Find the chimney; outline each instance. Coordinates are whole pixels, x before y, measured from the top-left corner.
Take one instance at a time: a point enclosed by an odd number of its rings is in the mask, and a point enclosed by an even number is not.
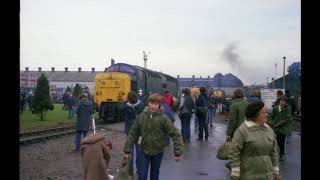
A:
[[[26,72],[28,72],[29,67],[25,67]]]
[[[81,72],[81,67],[78,67],[78,72]]]
[[[208,76],[208,80],[210,77],[211,76]]]
[[[68,72],[68,67],[65,67],[65,72]]]
[[[200,80],[202,77],[203,76],[200,76]]]
[[[92,66],[92,72],[96,71],[95,70],[94,66],[93,68]]]
[[[51,67],[51,71],[54,72],[55,68],[56,67]]]
[[[41,72],[41,67],[38,67],[38,71]]]
[[[192,75],[193,80],[195,77],[195,75]]]
[[[115,64],[115,60],[111,58],[111,66]]]
[[[180,77],[180,75],[177,75],[178,80]]]

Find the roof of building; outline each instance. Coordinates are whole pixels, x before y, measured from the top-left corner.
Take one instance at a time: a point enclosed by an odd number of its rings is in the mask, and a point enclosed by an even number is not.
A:
[[[184,87],[188,87],[197,86],[197,87],[211,85],[209,86],[216,87],[242,87],[243,85],[242,81],[234,75],[230,73],[223,75],[221,73],[217,73],[213,78],[178,78],[178,80],[180,84],[180,86]]]
[[[63,82],[93,82],[96,75],[100,73],[103,73],[103,71],[93,71],[95,72],[89,71],[66,71],[68,72],[62,71],[40,71],[42,72],[36,71],[20,71],[20,76],[22,76],[27,75],[41,77],[39,76],[43,73],[50,81]]]

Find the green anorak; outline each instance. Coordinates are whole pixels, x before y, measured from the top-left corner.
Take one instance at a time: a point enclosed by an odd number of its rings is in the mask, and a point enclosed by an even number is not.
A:
[[[156,155],[164,151],[165,145],[165,140],[168,135],[173,138],[174,144],[174,156],[181,156],[183,152],[183,143],[181,135],[174,125],[164,114],[163,110],[161,108],[156,112],[150,112],[147,106],[142,113],[137,117],[132,126],[129,132],[127,140],[124,147],[124,153],[130,153],[132,146],[134,142],[138,141],[141,148],[144,153],[151,156]]]
[[[272,125],[270,126],[275,126],[273,128],[276,134],[281,134],[288,135],[291,133],[292,129],[293,119],[292,121],[291,113],[290,109],[287,104],[286,104],[282,110],[280,106],[280,105],[275,106],[272,111],[269,117],[268,118],[268,124]]]
[[[245,111],[247,107],[248,103],[242,98],[240,98],[238,99],[232,100],[232,103],[230,109],[229,117],[229,121],[226,134],[228,136],[233,137],[233,135],[235,131],[240,125],[240,124],[244,122],[245,118]]]
[[[276,156],[276,136],[271,127],[266,124],[261,126],[251,121],[246,120],[235,132],[234,136],[232,140],[228,157],[231,163],[232,171],[240,171],[240,180],[273,180],[274,172],[279,172],[279,165]]]

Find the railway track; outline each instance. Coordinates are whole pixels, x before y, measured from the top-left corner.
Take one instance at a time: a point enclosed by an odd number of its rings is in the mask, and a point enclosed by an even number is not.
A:
[[[70,135],[75,133],[75,125],[69,125],[71,126],[66,126],[62,127],[40,130],[25,132],[19,134],[20,137],[19,140],[20,145],[24,145],[31,144],[39,142],[47,141],[47,140],[64,136]],[[106,123],[98,122],[96,124],[96,129],[102,128],[101,127],[102,125],[106,125],[104,124]],[[105,127],[103,128],[108,129],[110,128],[105,128]]]

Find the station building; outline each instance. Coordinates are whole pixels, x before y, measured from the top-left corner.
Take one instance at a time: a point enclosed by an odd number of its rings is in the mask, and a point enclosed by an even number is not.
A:
[[[244,87],[242,82],[239,78],[234,75],[230,73],[224,75],[220,73],[216,73],[213,77],[214,78],[210,78],[210,76],[204,78],[200,76],[201,77],[197,78],[193,75],[192,78],[182,78],[178,75],[177,77],[180,84],[181,88],[204,87],[206,87],[209,91],[214,90],[220,90],[224,92],[226,96],[232,96],[234,90],[238,88],[243,89],[243,87]]]
[[[51,68],[51,71],[42,71],[41,67],[38,68],[38,71],[30,71],[28,67],[27,68],[26,66],[25,71],[20,71],[20,89],[24,89],[27,93],[30,90],[34,90],[36,87],[37,83],[37,79],[43,74],[47,77],[50,85],[50,91],[51,95],[61,97],[69,85],[71,89],[72,88],[78,83],[84,90],[84,88],[88,88],[91,94],[93,92],[94,84],[94,79],[96,75],[96,74],[104,72],[102,71],[95,71],[95,68],[92,68],[91,71],[83,71],[79,66],[78,71],[69,71],[67,67],[66,67],[64,71],[55,71],[54,67]]]
[[[289,66],[287,72],[289,73],[285,75],[285,89],[287,89],[289,90],[291,95],[295,96],[299,96],[301,91],[301,62],[294,62]],[[268,85],[269,88],[282,89],[283,89],[283,76],[281,76],[281,77],[274,80],[270,83]]]

